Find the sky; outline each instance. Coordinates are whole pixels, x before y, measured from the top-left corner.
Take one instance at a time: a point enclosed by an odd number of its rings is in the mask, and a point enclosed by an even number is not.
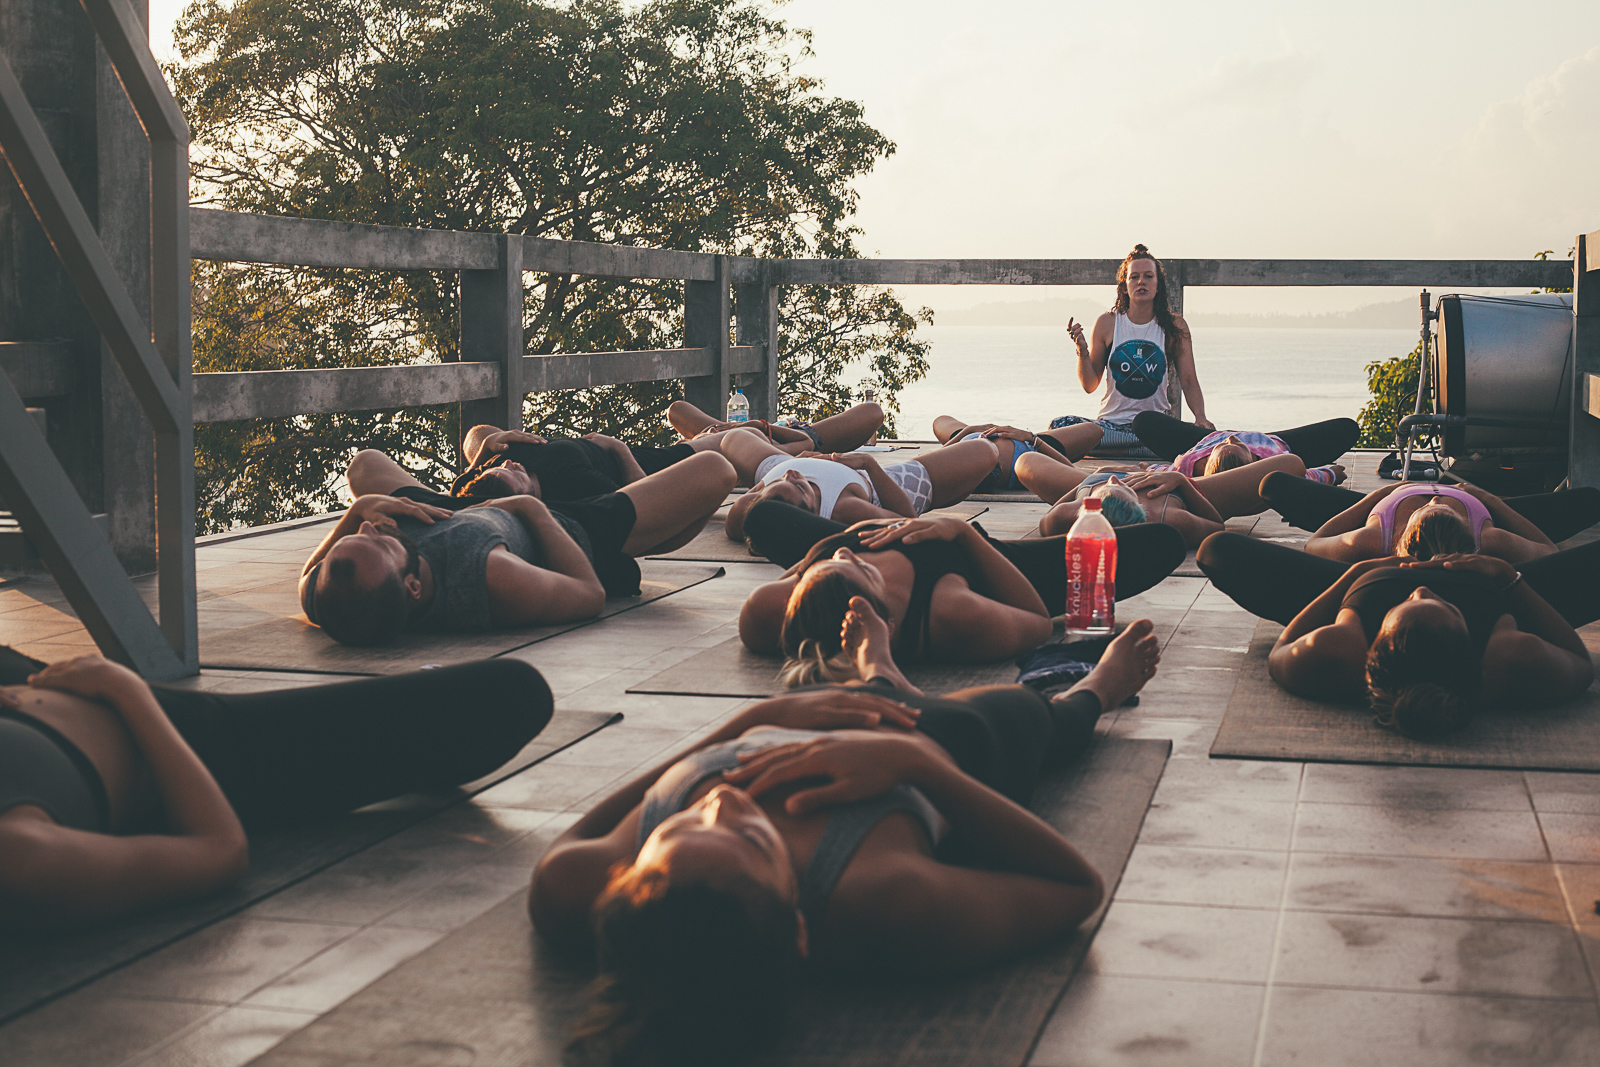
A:
[[[889,258],[1119,258],[1141,241],[1159,256],[1221,258],[1527,258],[1546,248],[1564,257],[1575,234],[1600,229],[1600,4],[1592,0],[1504,3],[1346,0],[1338,4],[1213,0],[1206,3],[1136,0],[1115,4],[1030,0],[792,0],[777,10],[791,25],[812,29],[814,54],[800,69],[823,80],[825,93],[862,102],[867,120],[897,144],[897,152],[858,182],[863,252]],[[1187,310],[1316,313],[1414,294],[1414,290],[1191,288]],[[1060,295],[1100,296],[1097,290],[951,286],[902,288],[908,300],[941,308]],[[151,0],[152,46],[164,58],[180,2]]]

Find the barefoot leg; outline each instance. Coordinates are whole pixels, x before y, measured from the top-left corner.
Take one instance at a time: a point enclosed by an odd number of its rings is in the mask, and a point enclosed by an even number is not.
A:
[[[692,439],[706,430],[716,425],[718,420],[687,401],[679,400],[674,402],[668,407],[667,417],[674,430],[684,439]]]
[[[1103,429],[1095,423],[1081,423],[1038,432],[1042,436],[1047,436],[1059,443],[1068,457],[1075,461],[1081,459],[1101,442]]]
[[[947,443],[957,438],[966,428],[969,424],[963,421],[947,415],[939,415],[934,418],[932,425],[934,436],[942,443]]]
[[[861,403],[837,415],[828,417],[813,423],[811,428],[821,440],[819,452],[848,452],[864,445],[881,426],[884,420],[884,410],[876,403]]]
[[[762,461],[774,455],[787,456],[787,452],[767,441],[764,436],[747,432],[729,431],[720,435],[720,451],[733,465],[738,475],[739,485],[753,485],[756,469]]]
[[[1219,474],[1194,478],[1195,486],[1225,519],[1237,516],[1257,514],[1271,506],[1260,494],[1260,483],[1268,475],[1278,470],[1303,479],[1306,469],[1304,463],[1292,453],[1265,458]]]
[[[1060,699],[1080,690],[1092,691],[1100,700],[1103,711],[1110,711],[1138,692],[1155,673],[1160,657],[1160,641],[1153,631],[1153,623],[1148,619],[1141,619],[1131,624],[1109,644],[1096,666],[1087,677],[1056,699]]]
[[[387,495],[404,486],[419,486],[423,484],[386,454],[377,449],[363,449],[354,456],[347,470],[347,476],[353,497],[371,494]]]
[[[995,466],[998,458],[996,445],[982,439],[962,442],[922,455],[918,460],[927,471],[933,487],[930,509],[946,507],[965,499]]]
[[[732,465],[719,453],[700,452],[659,472],[624,486],[621,491],[632,498],[637,516],[634,528],[623,547],[625,554],[637,556],[684,545],[700,531],[734,486],[737,476]]]
[[[864,682],[882,678],[901,690],[918,695],[922,694],[921,690],[910,684],[894,662],[890,646],[891,636],[888,626],[864,597],[851,597],[850,605],[841,626],[842,648],[855,664],[858,675]]]
[[[1023,454],[1017,458],[1014,472],[1017,479],[1023,486],[1046,502],[1055,502],[1073,491],[1084,481],[1088,473],[1072,465],[1053,458],[1047,453],[1036,451]]]

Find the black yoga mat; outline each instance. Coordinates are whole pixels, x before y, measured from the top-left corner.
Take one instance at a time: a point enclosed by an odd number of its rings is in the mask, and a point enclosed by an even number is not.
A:
[[[622,713],[557,710],[547,727],[512,760],[486,777],[455,789],[407,796],[309,826],[254,836],[250,842],[250,871],[244,879],[226,891],[197,901],[43,941],[0,945],[0,1025],[241,910],[410,827],[477,792],[506,779],[622,719]]]
[[[1600,692],[1592,687],[1576,701],[1562,707],[1537,711],[1485,709],[1460,733],[1436,742],[1415,741],[1377,725],[1365,706],[1325,704],[1296,696],[1281,689],[1268,675],[1267,656],[1283,627],[1264,619],[1255,632],[1222,723],[1210,751],[1211,757],[1303,761],[1600,772]]]
[[[596,618],[551,626],[514,628],[467,634],[406,633],[392,646],[361,648],[340,645],[299,615],[269,620],[212,636],[201,634],[200,657],[202,666],[217,669],[278,670],[317,673],[381,675],[409,671],[428,665],[446,665],[500,655],[646,604],[724,574],[722,567],[642,560],[642,596],[609,598]]]
[[[771,696],[781,691],[777,676],[783,658],[763,656],[751,652],[735,637],[695,655],[627,689],[628,693],[708,696],[757,697]],[[997,664],[913,664],[902,668],[909,681],[927,693],[940,694],[976,686],[1015,683],[1018,671],[1010,659]]]
[[[719,511],[696,538],[687,545],[672,552],[646,557],[650,559],[729,563],[768,563],[767,558],[750,553],[745,541],[732,541],[726,536],[725,511]],[[988,511],[986,506],[967,503],[960,503],[947,508],[929,511],[927,515],[945,515],[970,520]]]
[[[571,1028],[585,1012],[584,990],[592,974],[551,951],[532,934],[521,893],[401,965],[253,1062],[256,1067],[294,1067],[413,1062],[420,1053],[437,1062],[559,1065]],[[1017,961],[959,979],[873,981],[832,979],[809,986],[801,993],[777,1052],[751,1062],[769,1067],[867,1067],[908,1064],[924,1067],[1020,1067],[1087,950],[1102,915],[1097,912],[1074,934]],[[1171,748],[1167,741],[1101,738],[1084,763],[1041,786],[1034,808],[1078,847],[1113,888],[1120,878]]]

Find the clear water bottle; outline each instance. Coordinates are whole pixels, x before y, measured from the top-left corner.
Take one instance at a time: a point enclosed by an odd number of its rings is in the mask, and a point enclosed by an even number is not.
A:
[[[744,396],[742,388],[736,388],[734,392],[729,398],[727,408],[727,421],[734,422],[745,422],[749,420],[749,411],[750,407],[748,399]]]
[[[1115,578],[1117,555],[1117,542],[1114,529],[1101,513],[1101,499],[1091,496],[1084,500],[1078,517],[1067,534],[1065,551],[1067,576],[1065,618],[1066,631],[1069,638],[1103,635],[1114,631]]]

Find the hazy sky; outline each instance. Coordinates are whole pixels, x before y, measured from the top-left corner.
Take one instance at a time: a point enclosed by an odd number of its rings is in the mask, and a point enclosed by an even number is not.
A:
[[[813,29],[815,56],[803,69],[825,80],[827,93],[862,101],[868,121],[897,143],[898,151],[860,184],[864,252],[891,257],[1121,257],[1137,240],[1173,257],[1523,258],[1549,247],[1564,255],[1575,233],[1600,229],[1600,2],[1577,0],[1508,5],[1459,0],[1449,5],[1360,0],[1320,4],[1227,0],[1098,4],[1037,0],[793,0],[779,10],[792,24]],[[1390,290],[1188,290],[1190,310],[1324,310],[1404,295]],[[946,287],[905,293],[939,308],[1052,295],[1051,289]],[[166,53],[178,3],[152,0],[152,36],[158,55]]]

